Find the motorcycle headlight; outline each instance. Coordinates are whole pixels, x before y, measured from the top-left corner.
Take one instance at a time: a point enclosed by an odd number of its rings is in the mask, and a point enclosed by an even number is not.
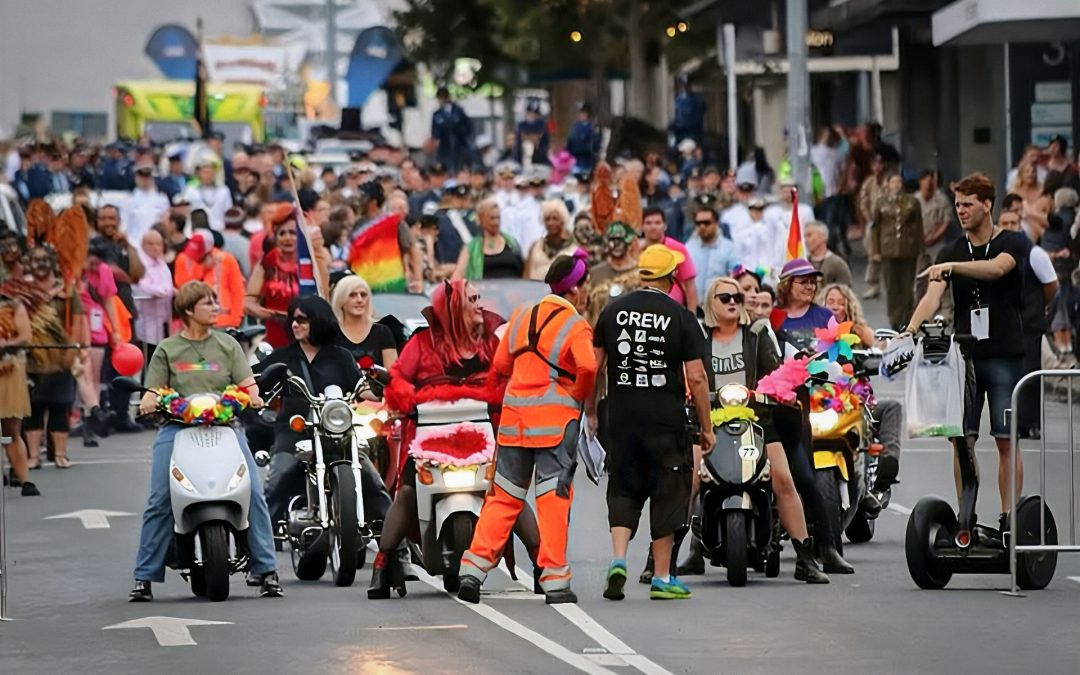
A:
[[[820,412],[813,412],[809,413],[809,419],[813,434],[826,434],[834,430],[840,421],[840,417],[838,413],[832,409],[828,409]]]
[[[727,384],[720,388],[718,395],[718,400],[723,407],[746,406],[750,399],[750,392],[745,386],[737,384]]]
[[[343,434],[351,428],[353,421],[353,412],[349,405],[343,400],[332,400],[323,405],[320,415],[320,424],[326,432],[336,434]]]
[[[463,469],[461,470],[445,470],[442,474],[443,480],[446,487],[452,489],[457,489],[471,487],[475,484],[476,474],[476,469]]]

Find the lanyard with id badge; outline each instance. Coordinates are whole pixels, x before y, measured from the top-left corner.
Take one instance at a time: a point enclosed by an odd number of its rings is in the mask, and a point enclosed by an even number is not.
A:
[[[978,280],[976,280],[972,294],[973,304],[970,315],[971,334],[980,341],[989,339],[990,323],[990,309],[981,302]],[[989,259],[989,247],[996,232],[996,225],[992,229],[990,239],[986,242],[983,260]],[[973,246],[968,238],[967,244],[971,261],[976,261]]]

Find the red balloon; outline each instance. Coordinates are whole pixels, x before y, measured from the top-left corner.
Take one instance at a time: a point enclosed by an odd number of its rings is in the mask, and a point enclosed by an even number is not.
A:
[[[122,376],[133,376],[137,375],[141,372],[144,362],[143,352],[137,347],[130,343],[123,343],[118,345],[112,350],[111,361],[113,367],[118,374]]]

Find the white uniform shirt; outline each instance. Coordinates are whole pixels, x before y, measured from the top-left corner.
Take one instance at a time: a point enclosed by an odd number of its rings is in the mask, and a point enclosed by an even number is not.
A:
[[[138,249],[145,233],[161,220],[162,216],[169,211],[169,202],[165,195],[153,188],[148,190],[135,189],[123,205],[121,209],[121,222],[128,241]]]
[[[192,211],[202,209],[206,212],[211,229],[218,231],[224,230],[224,220],[225,212],[233,206],[231,194],[227,187],[222,185],[209,187],[198,185],[188,186],[184,194]]]

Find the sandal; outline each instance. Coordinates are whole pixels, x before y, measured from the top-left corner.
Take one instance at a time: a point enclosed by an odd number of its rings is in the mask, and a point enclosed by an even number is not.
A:
[[[71,463],[67,456],[61,456],[57,455],[54,462],[56,467],[62,469],[66,469],[71,467]]]

